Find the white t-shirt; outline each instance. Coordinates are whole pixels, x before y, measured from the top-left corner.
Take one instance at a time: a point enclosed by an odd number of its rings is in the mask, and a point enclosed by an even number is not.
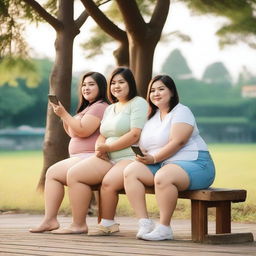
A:
[[[208,151],[207,145],[199,134],[199,130],[198,130],[194,116],[189,108],[179,103],[167,114],[163,120],[161,120],[159,109],[152,118],[147,121],[142,131],[139,144],[141,148],[147,150],[148,154],[154,155],[164,146],[169,142],[170,131],[171,127],[174,123],[186,123],[194,127],[193,132],[187,143],[177,152],[163,162],[167,162],[177,160],[196,160],[198,157],[198,150]]]

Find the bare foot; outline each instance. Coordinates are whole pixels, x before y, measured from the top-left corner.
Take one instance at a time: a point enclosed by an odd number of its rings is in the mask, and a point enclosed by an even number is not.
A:
[[[88,228],[86,224],[82,226],[79,226],[72,224],[69,227],[65,228],[60,228],[56,230],[51,231],[52,234],[86,234],[88,232]]]
[[[44,222],[40,225],[37,227],[29,229],[29,232],[34,233],[41,233],[49,231],[51,231],[55,230],[59,228],[59,224],[58,221],[54,221],[50,222]]]

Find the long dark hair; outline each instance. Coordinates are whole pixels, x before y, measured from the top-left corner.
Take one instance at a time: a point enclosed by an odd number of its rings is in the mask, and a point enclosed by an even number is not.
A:
[[[101,73],[92,71],[87,73],[83,76],[80,84],[78,89],[79,101],[76,113],[78,113],[85,109],[87,106],[92,104],[97,101],[101,100],[103,102],[108,102],[106,94],[107,90],[107,83],[106,79]],[[98,87],[99,91],[99,92],[94,102],[90,103],[84,98],[81,92],[81,89],[83,85],[83,83],[86,77],[92,77],[95,81]]]
[[[175,83],[171,77],[167,75],[157,75],[151,80],[148,87],[147,96],[147,100],[150,106],[150,110],[148,118],[149,120],[155,114],[158,108],[154,105],[150,99],[150,94],[153,83],[157,81],[161,81],[172,93],[173,94],[169,102],[169,113],[179,102],[179,98],[177,90]]]
[[[107,94],[108,98],[111,103],[114,103],[118,101],[116,97],[114,97],[111,93],[111,84],[114,77],[115,76],[118,74],[119,74],[127,81],[129,88],[129,92],[127,98],[127,100],[131,100],[133,98],[138,95],[137,92],[136,84],[133,73],[132,72],[129,68],[125,67],[118,67],[112,72],[108,85]]]

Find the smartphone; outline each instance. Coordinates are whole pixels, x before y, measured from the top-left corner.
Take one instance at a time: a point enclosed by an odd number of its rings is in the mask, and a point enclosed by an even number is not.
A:
[[[57,105],[59,105],[58,101],[59,101],[56,95],[50,95],[49,93],[48,97],[49,101]]]
[[[139,147],[140,146],[134,145],[132,145],[131,148],[136,155],[144,156],[144,155]]]

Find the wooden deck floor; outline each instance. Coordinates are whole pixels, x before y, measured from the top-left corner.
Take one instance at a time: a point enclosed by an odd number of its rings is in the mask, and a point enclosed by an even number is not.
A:
[[[143,255],[154,256],[159,255],[163,256],[167,255],[184,256],[188,255],[191,256],[214,256],[223,255],[227,256],[234,255],[256,255],[256,242],[239,244],[214,245],[193,243],[190,239],[190,220],[174,220],[172,224],[175,239],[171,241],[151,242],[134,239],[137,227],[137,222],[135,218],[123,217],[119,217],[116,219],[120,224],[120,234],[114,236],[102,237],[94,237],[83,235],[54,235],[49,233],[39,234],[33,234],[28,232],[29,227],[36,226],[42,218],[42,215],[14,214],[2,214],[0,217],[0,255],[13,256],[31,255],[36,256],[49,255],[53,256],[94,255],[106,256],[129,255],[134,255],[138,256]],[[256,224],[246,224],[232,223],[232,232],[252,232],[256,239]],[[68,226],[72,218],[60,216],[59,220],[63,226]],[[96,225],[96,217],[88,217],[88,226],[93,229]],[[213,232],[213,224],[210,223],[209,231]]]

